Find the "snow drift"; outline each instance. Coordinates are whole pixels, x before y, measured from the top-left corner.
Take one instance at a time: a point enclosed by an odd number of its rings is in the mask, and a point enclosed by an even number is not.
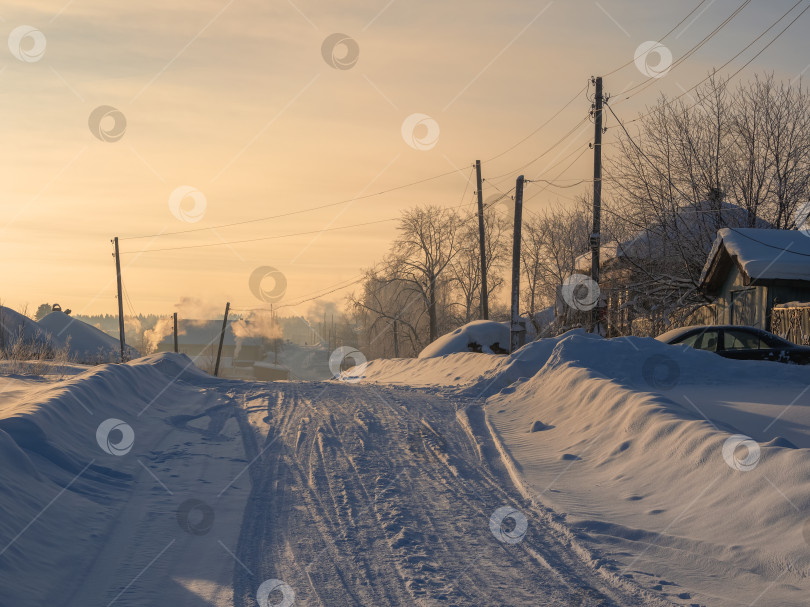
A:
[[[420,352],[418,358],[434,358],[454,353],[471,352],[480,352],[488,354],[502,354],[508,352],[510,341],[510,330],[508,324],[485,320],[471,322],[435,340]]]
[[[164,354],[147,357],[122,365],[100,365],[60,382],[0,377],[0,389],[4,396],[0,410],[0,501],[0,585],[3,589],[2,605],[63,605],[78,591],[76,572],[85,572],[96,558],[99,546],[114,523],[117,510],[129,497],[134,475],[143,473],[144,462],[151,462],[159,451],[154,451],[167,432],[166,417],[180,413],[197,413],[199,388],[219,381],[197,370],[185,355]],[[100,424],[111,419],[132,428],[131,457],[117,457],[114,451],[104,453],[98,435]],[[109,434],[110,444],[120,444],[126,434]]]

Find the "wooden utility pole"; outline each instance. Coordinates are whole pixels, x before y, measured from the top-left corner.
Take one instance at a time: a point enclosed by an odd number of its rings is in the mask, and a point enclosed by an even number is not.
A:
[[[121,363],[125,362],[125,335],[123,311],[122,282],[118,237],[116,236],[113,241],[114,245],[114,254],[116,267],[117,287],[118,309],[119,326],[120,346],[120,356]]]
[[[510,353],[514,352],[522,346],[525,338],[525,323],[520,319],[519,312],[520,277],[521,245],[522,211],[523,198],[524,176],[520,175],[517,179],[515,193],[515,209],[514,226],[512,274],[511,312],[510,335]]]
[[[174,347],[174,353],[178,353],[179,349],[178,348],[178,316],[176,312],[173,315],[173,325]]]
[[[489,315],[488,306],[488,297],[486,255],[484,213],[483,202],[482,181],[481,164],[480,160],[476,160],[475,166],[476,168],[477,192],[479,232],[480,254],[481,296],[480,294],[481,306],[481,315],[482,319],[487,320]]]
[[[226,304],[223,322],[220,337],[218,350],[215,367],[215,371],[214,375],[218,377],[218,373],[220,365],[221,356],[225,333],[227,325],[229,310],[230,303],[226,301]]]
[[[592,232],[590,236],[590,244],[592,252],[591,275],[592,280],[598,285],[600,279],[601,201],[602,159],[601,155],[602,135],[602,124],[603,88],[601,76],[594,79],[595,85],[595,100],[593,110],[595,128],[594,145],[594,170],[593,193],[593,217]],[[596,306],[592,309],[591,332],[598,331],[600,308],[600,301],[597,299]]]

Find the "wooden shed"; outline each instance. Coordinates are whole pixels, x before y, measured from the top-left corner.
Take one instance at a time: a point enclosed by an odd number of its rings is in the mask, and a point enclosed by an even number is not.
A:
[[[810,301],[810,235],[802,231],[749,228],[724,228],[719,230],[700,279],[702,289],[709,295],[716,297],[716,323],[754,326],[768,330],[772,329],[771,317],[774,307],[780,304],[797,301],[804,302]]]

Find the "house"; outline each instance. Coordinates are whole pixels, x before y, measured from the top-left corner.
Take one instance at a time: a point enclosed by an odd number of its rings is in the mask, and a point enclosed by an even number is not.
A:
[[[222,326],[222,320],[189,320],[178,321],[178,350],[191,358],[197,366],[206,371],[213,373],[217,354]],[[226,327],[222,349],[220,368],[220,375],[244,375],[237,372],[240,367],[251,369],[253,362],[263,359],[267,350],[262,337],[237,337],[233,330],[233,323],[238,321],[230,319]],[[173,352],[173,335],[169,334],[160,341],[157,348],[158,352]],[[252,377],[252,370],[248,375]]]
[[[608,336],[629,335],[657,335],[674,326],[714,322],[714,309],[703,304],[696,279],[712,246],[718,230],[727,226],[731,227],[753,225],[759,229],[771,229],[772,225],[761,219],[751,219],[747,211],[740,206],[711,197],[701,202],[688,204],[661,212],[659,216],[650,217],[645,227],[623,241],[604,242],[601,248],[599,285],[604,307],[603,320]],[[590,273],[591,253],[587,252],[575,260],[576,270],[586,275]]]
[[[788,302],[810,302],[810,237],[804,231],[748,228],[724,228],[719,230],[700,278],[701,289],[709,296],[716,297],[715,308],[715,323],[722,324],[749,325],[772,331],[772,314],[775,307]]]

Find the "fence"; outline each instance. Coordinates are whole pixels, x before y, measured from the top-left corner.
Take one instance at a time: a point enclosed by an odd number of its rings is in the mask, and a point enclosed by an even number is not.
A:
[[[771,314],[771,332],[792,342],[801,345],[810,345],[810,306],[794,306],[790,307],[773,307]]]

